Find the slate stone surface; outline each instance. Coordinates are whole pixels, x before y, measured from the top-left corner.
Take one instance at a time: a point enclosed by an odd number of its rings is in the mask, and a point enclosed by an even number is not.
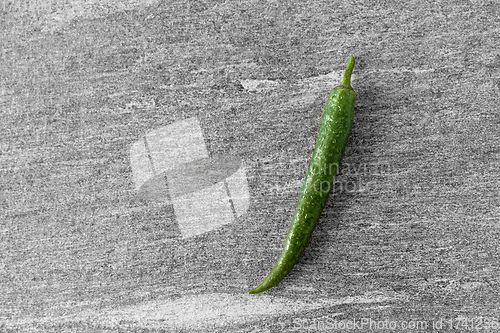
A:
[[[500,103],[499,5],[494,1],[416,1],[399,2],[283,1],[80,1],[27,3],[18,0],[1,3],[0,128],[0,329],[7,332],[195,332],[388,331],[467,331],[481,326],[491,332],[500,327],[499,297],[500,175]],[[140,199],[136,191],[130,159],[130,147],[150,131],[192,117],[198,119],[209,156],[229,156],[243,161],[248,189],[248,210],[231,222],[202,234],[185,237],[177,224],[175,208],[168,204]],[[353,131],[335,187],[302,260],[280,285],[259,296],[245,294],[266,276],[280,253],[311,154],[328,93],[339,81],[349,55],[357,57],[352,86],[358,94]],[[201,216],[212,221],[218,218],[217,208]],[[199,215],[204,209],[190,206]]]

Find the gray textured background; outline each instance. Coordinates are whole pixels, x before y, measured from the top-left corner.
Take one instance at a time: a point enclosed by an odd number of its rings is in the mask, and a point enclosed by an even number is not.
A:
[[[367,319],[402,324],[411,320],[443,324],[441,331],[451,331],[450,325],[475,325],[499,322],[499,258],[500,100],[499,5],[497,1],[381,1],[377,2],[337,1],[282,2],[272,1],[79,1],[38,3],[28,8],[25,1],[3,1],[0,10],[1,47],[0,126],[0,328],[4,331],[132,332],[189,331],[273,332],[302,330],[331,331],[334,323]],[[197,237],[182,239],[171,206],[138,200],[132,180],[129,153],[130,145],[150,130],[190,117],[199,118],[209,153],[238,156],[246,163],[250,197],[249,211],[238,221]],[[338,82],[350,54],[356,55],[353,86],[358,95],[353,132],[343,162],[338,187],[330,198],[303,258],[281,285],[261,295],[245,295],[266,276],[280,252],[312,151],[327,94]],[[399,327],[380,331],[405,331]]]

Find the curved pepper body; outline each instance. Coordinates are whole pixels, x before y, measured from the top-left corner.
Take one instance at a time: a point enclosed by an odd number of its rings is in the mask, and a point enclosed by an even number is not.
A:
[[[260,285],[248,293],[253,294],[259,293],[269,289],[279,284],[292,269],[302,255],[315,228],[333,186],[334,180],[352,130],[356,95],[350,84],[350,79],[354,64],[354,57],[350,57],[342,83],[331,91],[326,105],[313,154],[290,227],[281,254],[272,270]]]

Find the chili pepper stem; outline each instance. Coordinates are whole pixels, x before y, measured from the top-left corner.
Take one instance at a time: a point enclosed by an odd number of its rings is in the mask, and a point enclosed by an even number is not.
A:
[[[351,56],[346,67],[346,69],[342,80],[341,85],[346,87],[347,88],[352,89],[351,84],[351,77],[355,63],[355,61],[354,56]]]

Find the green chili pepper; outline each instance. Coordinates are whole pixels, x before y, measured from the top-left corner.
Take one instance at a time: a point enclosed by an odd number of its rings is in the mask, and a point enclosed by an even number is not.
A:
[[[322,119],[316,144],[305,180],[282,252],[277,262],[268,275],[260,285],[248,293],[251,294],[261,293],[279,284],[292,269],[302,255],[312,233],[315,228],[333,185],[334,180],[352,129],[356,95],[350,84],[351,76],[355,62],[354,57],[350,56],[341,84],[332,90],[329,96]]]

